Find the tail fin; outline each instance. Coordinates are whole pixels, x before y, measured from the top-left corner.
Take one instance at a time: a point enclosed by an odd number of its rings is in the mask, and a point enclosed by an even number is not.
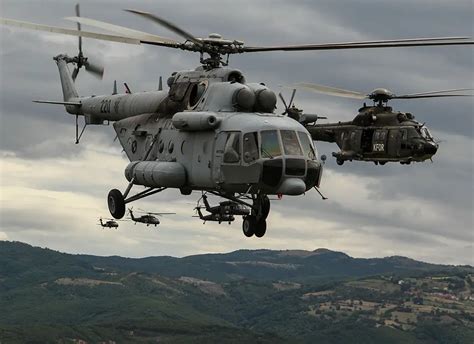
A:
[[[67,66],[67,63],[70,58],[65,55],[59,55],[53,58],[56,62],[59,70],[60,78],[61,83],[63,92],[63,97],[64,101],[69,101],[75,98],[79,97],[78,93],[76,89],[69,70]]]

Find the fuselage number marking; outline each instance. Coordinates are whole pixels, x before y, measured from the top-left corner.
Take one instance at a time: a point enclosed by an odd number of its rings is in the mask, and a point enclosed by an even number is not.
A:
[[[110,113],[111,105],[111,100],[105,99],[101,101],[101,105],[100,110],[101,113]]]
[[[375,143],[377,144],[373,144],[373,151],[376,152],[383,152],[384,150],[384,144],[382,143]]]

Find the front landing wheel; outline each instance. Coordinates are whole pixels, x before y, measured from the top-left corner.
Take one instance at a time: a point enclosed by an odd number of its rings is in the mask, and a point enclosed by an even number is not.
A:
[[[108,206],[111,215],[116,219],[122,219],[125,214],[125,203],[124,198],[122,194],[119,190],[115,189],[112,189],[109,193],[107,198]]]

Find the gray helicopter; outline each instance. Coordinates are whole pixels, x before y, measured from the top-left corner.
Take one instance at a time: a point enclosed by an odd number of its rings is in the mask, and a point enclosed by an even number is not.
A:
[[[301,45],[265,46],[245,46],[243,41],[223,39],[218,33],[205,38],[198,38],[166,20],[146,12],[126,10],[166,28],[185,39],[183,43],[151,34],[79,16],[79,10],[76,6],[77,16],[70,19],[78,23],[78,30],[54,27],[0,18],[0,23],[25,28],[79,36],[79,53],[75,58],[60,54],[54,58],[58,66],[64,97],[63,101],[38,101],[44,103],[63,104],[67,112],[76,116],[76,142],[80,137],[77,132],[77,116],[84,116],[86,125],[99,125],[112,120],[118,139],[130,161],[125,170],[125,177],[129,183],[124,192],[114,189],[109,192],[107,199],[109,211],[115,219],[123,218],[127,204],[163,191],[168,188],[177,189],[184,195],[189,195],[195,190],[221,197],[227,200],[214,207],[208,206],[210,213],[208,220],[231,222],[238,216],[243,216],[243,231],[246,236],[264,236],[266,229],[266,220],[270,210],[270,195],[283,195],[298,196],[314,188],[318,191],[323,171],[323,163],[319,158],[310,135],[304,124],[318,119],[307,115],[303,122],[275,112],[277,97],[264,83],[249,83],[241,71],[229,67],[229,55],[243,53],[277,51],[331,50],[474,44],[468,37],[446,37]],[[76,77],[81,67],[97,75],[101,75],[101,69],[82,54],[82,37],[132,44],[149,44],[200,53],[200,66],[193,70],[175,72],[167,80],[168,90],[149,92],[88,97],[79,97],[72,77]],[[103,34],[81,30],[81,23],[110,31],[115,34]],[[135,185],[145,186],[145,190],[129,195]],[[74,64],[76,68],[71,76],[67,64]],[[226,214],[218,219],[218,214]]]

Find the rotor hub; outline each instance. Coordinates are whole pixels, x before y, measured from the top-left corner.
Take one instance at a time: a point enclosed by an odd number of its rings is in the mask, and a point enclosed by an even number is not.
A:
[[[208,35],[208,38],[213,39],[220,39],[218,40],[222,39],[222,35],[221,35],[217,33],[212,33]]]
[[[377,88],[372,91],[368,96],[368,98],[373,100],[376,102],[386,102],[391,99],[395,96],[394,93],[384,88]]]

